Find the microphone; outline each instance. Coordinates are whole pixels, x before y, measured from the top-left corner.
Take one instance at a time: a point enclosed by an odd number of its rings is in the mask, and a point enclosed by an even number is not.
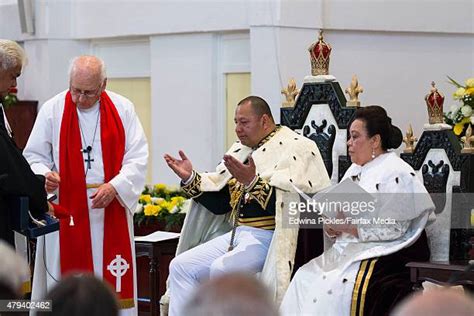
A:
[[[86,153],[90,153],[92,149],[92,148],[90,145],[88,146],[84,149],[85,148],[81,149],[81,152]]]

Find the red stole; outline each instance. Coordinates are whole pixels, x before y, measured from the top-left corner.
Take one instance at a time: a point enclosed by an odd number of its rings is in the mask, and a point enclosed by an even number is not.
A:
[[[60,216],[60,259],[62,275],[73,272],[93,272],[93,265],[88,203],[84,165],[84,156],[81,151],[82,147],[81,138],[76,107],[72,100],[70,92],[67,92],[61,125],[59,150],[61,182],[59,188],[60,205],[73,217],[74,225],[70,226],[70,216]],[[105,210],[104,227],[103,260],[103,276],[116,291],[124,308],[134,306],[133,265],[131,250],[131,243],[125,208],[120,205],[116,197]],[[100,97],[100,121],[102,156],[103,160],[105,184],[118,174],[121,168],[125,150],[125,134],[122,122],[114,104],[107,94],[103,92]],[[120,292],[115,286],[121,286]],[[124,271],[127,264],[128,268]],[[116,269],[120,266],[120,270]]]

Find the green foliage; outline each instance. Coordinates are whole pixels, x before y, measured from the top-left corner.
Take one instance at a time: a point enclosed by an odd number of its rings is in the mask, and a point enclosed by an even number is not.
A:
[[[153,186],[146,186],[139,199],[139,209],[134,215],[134,221],[138,226],[149,225],[156,223],[163,223],[165,231],[182,226],[185,218],[184,208],[186,200],[182,191],[178,189],[174,189],[162,184],[158,184]]]

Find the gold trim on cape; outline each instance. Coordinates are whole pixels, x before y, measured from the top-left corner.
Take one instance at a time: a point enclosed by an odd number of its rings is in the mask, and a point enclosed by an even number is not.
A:
[[[352,298],[351,309],[350,315],[353,316],[360,315],[364,315],[364,309],[367,290],[374,268],[378,258],[371,258],[373,259],[364,260],[361,262],[354,286]]]

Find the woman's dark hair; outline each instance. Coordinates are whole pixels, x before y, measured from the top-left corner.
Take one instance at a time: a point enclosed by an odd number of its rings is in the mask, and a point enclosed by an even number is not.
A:
[[[113,291],[108,284],[106,284],[92,275],[84,275],[80,276],[70,275],[59,282],[47,295],[45,299],[52,301],[52,312],[38,313],[38,315],[46,315],[53,316],[57,315],[78,316],[114,316],[118,315],[119,309],[117,299]]]
[[[383,107],[376,105],[372,105],[365,107],[359,108],[356,110],[353,118],[349,125],[350,126],[354,120],[358,119],[364,122],[369,137],[379,134],[381,138],[381,146],[383,150],[398,148],[401,145],[403,138],[401,131],[398,127],[391,124],[391,119]]]

